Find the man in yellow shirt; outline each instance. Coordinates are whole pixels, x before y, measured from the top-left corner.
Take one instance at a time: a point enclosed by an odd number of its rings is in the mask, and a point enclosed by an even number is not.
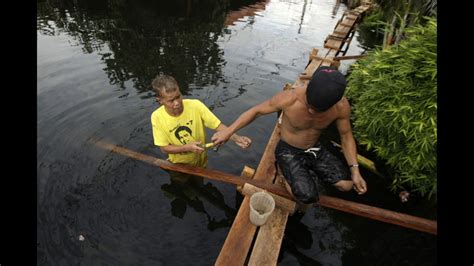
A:
[[[152,85],[157,95],[157,99],[161,106],[151,114],[151,119],[154,142],[155,145],[159,146],[162,152],[168,154],[168,160],[174,163],[181,163],[194,166],[207,167],[207,154],[204,145],[206,142],[206,135],[204,127],[219,131],[227,128],[202,102],[196,99],[183,99],[177,83],[173,77],[166,75],[159,75],[153,80]],[[247,137],[234,134],[229,138],[244,149],[249,147],[251,143],[251,139]]]

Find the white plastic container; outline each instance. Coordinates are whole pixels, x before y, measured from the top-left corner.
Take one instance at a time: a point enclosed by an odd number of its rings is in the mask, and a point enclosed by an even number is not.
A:
[[[275,202],[273,198],[270,194],[263,192],[256,192],[251,196],[250,201],[250,220],[254,225],[259,226],[264,225],[267,220],[273,211],[275,207]]]

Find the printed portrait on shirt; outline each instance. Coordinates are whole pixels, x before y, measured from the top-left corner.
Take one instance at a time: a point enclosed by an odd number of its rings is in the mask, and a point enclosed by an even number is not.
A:
[[[194,137],[192,135],[192,131],[189,127],[185,126],[179,126],[175,131],[174,133],[176,137],[183,145],[191,142],[195,141]]]

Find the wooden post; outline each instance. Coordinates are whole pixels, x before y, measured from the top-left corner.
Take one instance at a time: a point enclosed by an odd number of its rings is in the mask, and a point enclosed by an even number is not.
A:
[[[243,178],[250,179],[252,178],[255,172],[255,170],[254,169],[250,167],[245,165],[241,173],[241,175]],[[237,185],[236,188],[241,194],[242,192],[242,185]]]

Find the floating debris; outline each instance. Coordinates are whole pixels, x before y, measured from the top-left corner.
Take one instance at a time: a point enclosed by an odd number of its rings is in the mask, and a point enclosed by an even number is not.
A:
[[[399,194],[400,199],[402,203],[407,202],[409,199],[410,194],[409,192],[404,190],[405,191],[401,191]]]
[[[86,238],[82,235],[79,235],[78,240],[80,241],[84,241],[85,239]]]

